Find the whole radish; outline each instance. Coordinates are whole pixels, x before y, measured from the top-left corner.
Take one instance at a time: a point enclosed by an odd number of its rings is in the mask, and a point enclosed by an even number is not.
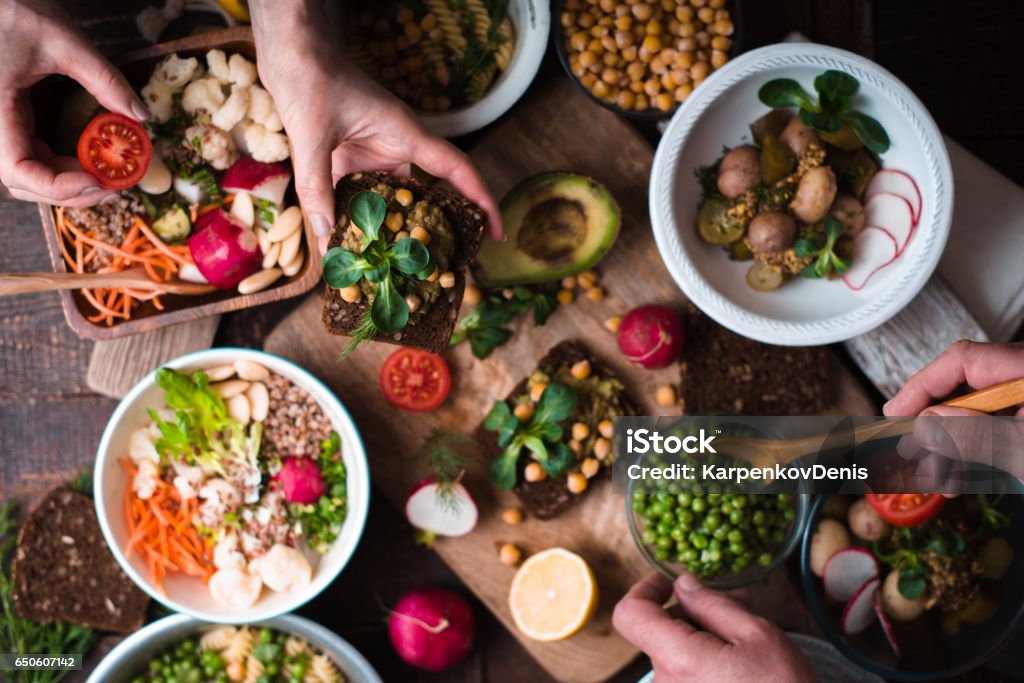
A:
[[[287,457],[282,462],[282,467],[273,480],[286,500],[293,503],[308,504],[314,503],[327,491],[319,467],[315,461],[310,458],[302,457]]]
[[[620,350],[629,361],[649,369],[663,368],[676,361],[682,351],[684,336],[683,324],[679,317],[670,309],[656,305],[646,305],[632,310],[623,318],[617,334],[617,342]]]
[[[472,650],[475,636],[475,622],[472,610],[468,602],[458,594],[441,588],[429,587],[410,591],[401,597],[392,610],[389,622],[389,635],[395,651],[405,662],[419,669],[437,672],[445,670],[464,660]]]

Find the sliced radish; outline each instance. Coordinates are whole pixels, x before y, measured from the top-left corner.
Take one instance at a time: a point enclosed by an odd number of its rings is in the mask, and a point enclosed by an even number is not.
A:
[[[867,580],[849,601],[842,615],[842,628],[845,635],[856,635],[868,629],[876,618],[874,604],[880,581],[876,578]]]
[[[883,608],[880,598],[880,591],[875,591],[873,606],[875,612],[881,624],[888,642],[890,646],[897,658],[901,657],[901,651],[896,640],[894,632],[890,621]]]
[[[455,537],[464,535],[472,531],[478,521],[478,509],[468,491],[461,483],[455,482],[450,485],[449,491],[444,491],[433,478],[428,478],[416,486],[407,499],[405,510],[407,518],[411,524],[422,531],[421,540],[429,545],[435,536]]]
[[[855,255],[851,266],[842,277],[843,281],[851,290],[858,291],[862,290],[874,274],[894,261],[898,254],[897,243],[895,239],[887,230],[872,225],[867,227],[854,239]]]
[[[861,547],[850,547],[835,552],[826,563],[823,570],[823,581],[826,594],[831,598],[840,602],[846,602],[850,600],[861,586],[871,579],[878,577],[878,565],[872,553]]]
[[[875,174],[865,190],[864,201],[868,202],[875,195],[889,193],[897,195],[905,199],[912,208],[913,224],[916,225],[920,220],[923,204],[920,192],[915,181],[906,172],[890,169],[884,169]]]
[[[284,195],[291,178],[291,168],[282,162],[270,163],[259,162],[249,157],[240,157],[224,174],[221,185],[226,192],[237,192],[244,191],[250,193],[254,198],[263,199],[279,206],[283,203]]]
[[[865,225],[883,227],[895,238],[899,252],[902,252],[911,238],[914,228],[914,220],[911,206],[908,201],[901,196],[888,193],[882,193],[874,196],[865,204]]]

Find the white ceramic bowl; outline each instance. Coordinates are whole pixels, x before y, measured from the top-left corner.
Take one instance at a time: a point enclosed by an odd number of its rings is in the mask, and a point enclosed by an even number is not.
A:
[[[508,70],[499,74],[482,99],[472,104],[440,113],[419,112],[420,117],[431,132],[444,137],[454,137],[472,132],[487,126],[508,111],[519,99],[531,84],[538,71],[547,47],[550,28],[550,4],[545,0],[509,0],[508,15],[515,31],[515,47]]]
[[[172,615],[149,624],[122,641],[108,653],[87,679],[87,683],[125,683],[146,666],[151,658],[184,639],[195,636],[200,629],[209,625],[185,615]],[[349,683],[382,683],[382,680],[366,659],[349,643],[328,629],[307,619],[292,614],[261,622],[253,622],[254,626],[265,627],[301,637],[335,661]]]
[[[769,46],[743,54],[713,73],[682,105],[671,120],[655,155],[649,198],[652,224],[659,251],[674,279],[689,299],[709,316],[732,331],[763,342],[781,345],[818,345],[846,340],[871,330],[892,317],[916,296],[933,272],[946,243],[952,216],[953,191],[951,165],[941,136],[932,118],[911,91],[891,74],[865,58],[837,49],[809,43],[790,43]],[[749,124],[769,110],[756,97],[763,83],[776,78],[795,78],[811,93],[813,77],[830,68],[845,72],[860,80],[860,89],[853,106],[881,121],[893,143],[882,159],[882,167],[903,170],[916,179],[923,199],[923,211],[914,235],[902,256],[874,276],[863,290],[854,292],[838,281],[795,278],[776,291],[758,292],[746,285],[745,274],[750,264],[730,261],[720,248],[706,244],[698,237],[695,222],[700,190],[693,171],[718,159],[723,147],[750,142]]]
[[[128,560],[123,551],[129,536],[124,513],[124,501],[129,478],[118,460],[128,457],[129,434],[150,422],[146,410],[164,408],[163,391],[155,383],[155,372],[148,374],[121,401],[104,430],[98,450],[94,473],[95,504],[99,522],[109,548],[127,575],[154,599],[169,608],[205,621],[228,623],[243,623],[263,621],[294,610],[317,595],[337,577],[352,556],[363,532],[368,510],[370,493],[369,472],[363,444],[355,424],[338,398],[314,376],[296,365],[279,357],[259,351],[237,348],[215,348],[185,355],[167,363],[164,367],[195,370],[244,359],[259,363],[304,389],[317,401],[341,438],[341,453],[347,472],[348,513],[338,538],[314,568],[312,581],[302,590],[277,593],[266,589],[255,604],[246,608],[232,608],[216,603],[200,579],[177,573],[164,577],[165,595],[149,580],[144,563],[137,554]]]

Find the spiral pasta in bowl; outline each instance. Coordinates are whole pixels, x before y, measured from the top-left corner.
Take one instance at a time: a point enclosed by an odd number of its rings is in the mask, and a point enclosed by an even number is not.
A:
[[[174,615],[151,623],[118,644],[99,664],[88,679],[88,683],[150,683],[158,680],[199,681],[213,683],[244,683],[301,681],[305,683],[380,683],[381,679],[371,666],[355,648],[333,632],[305,618],[289,615],[266,621],[237,625],[204,623],[185,615]]]
[[[359,541],[368,509],[369,477],[364,450],[355,425],[335,395],[304,370],[278,357],[252,350],[219,348],[182,356],[147,376],[123,399],[108,424],[100,444],[95,471],[97,514],[108,546],[127,574],[147,593],[170,608],[209,621],[240,623],[269,618],[293,610],[317,594],[341,572]]]
[[[339,4],[339,23],[345,36],[345,51],[359,68],[419,112],[426,125],[436,134],[452,137],[484,127],[509,109],[528,87],[538,69],[546,47],[550,18],[548,3],[537,0],[402,0],[391,3],[369,3],[347,0]]]

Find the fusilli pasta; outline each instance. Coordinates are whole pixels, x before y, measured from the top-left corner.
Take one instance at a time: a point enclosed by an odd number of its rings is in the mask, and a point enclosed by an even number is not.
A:
[[[497,65],[494,59],[490,59],[466,82],[465,97],[467,102],[474,102],[480,100],[486,92],[492,81],[497,70]]]
[[[259,679],[265,672],[265,667],[263,663],[254,656],[250,654],[246,659],[245,668],[245,676],[242,683],[258,683]]]
[[[212,628],[204,632],[199,641],[199,646],[201,650],[213,650],[219,652],[223,650],[230,645],[237,633],[236,627],[224,625]]]
[[[251,653],[254,645],[254,636],[251,630],[247,627],[243,627],[234,635],[230,643],[221,652],[223,658],[227,664],[244,662]]]
[[[467,41],[454,13],[449,7],[446,0],[424,0],[424,4],[437,19],[438,25],[444,34],[446,47],[457,57],[461,57],[465,52],[467,45]]]
[[[306,674],[302,683],[340,683],[343,679],[335,664],[327,656],[318,654],[313,656]]]
[[[506,17],[498,26],[497,32],[502,40],[497,46],[494,53],[495,61],[498,67],[501,71],[505,71],[509,68],[514,53],[515,45],[514,32],[510,20]]]
[[[308,643],[303,639],[296,636],[289,636],[285,642],[285,654],[290,657],[291,657],[301,654],[308,654],[312,651]]]
[[[465,8],[473,18],[473,31],[482,44],[486,44],[491,25],[489,13],[482,0],[465,0]]]

